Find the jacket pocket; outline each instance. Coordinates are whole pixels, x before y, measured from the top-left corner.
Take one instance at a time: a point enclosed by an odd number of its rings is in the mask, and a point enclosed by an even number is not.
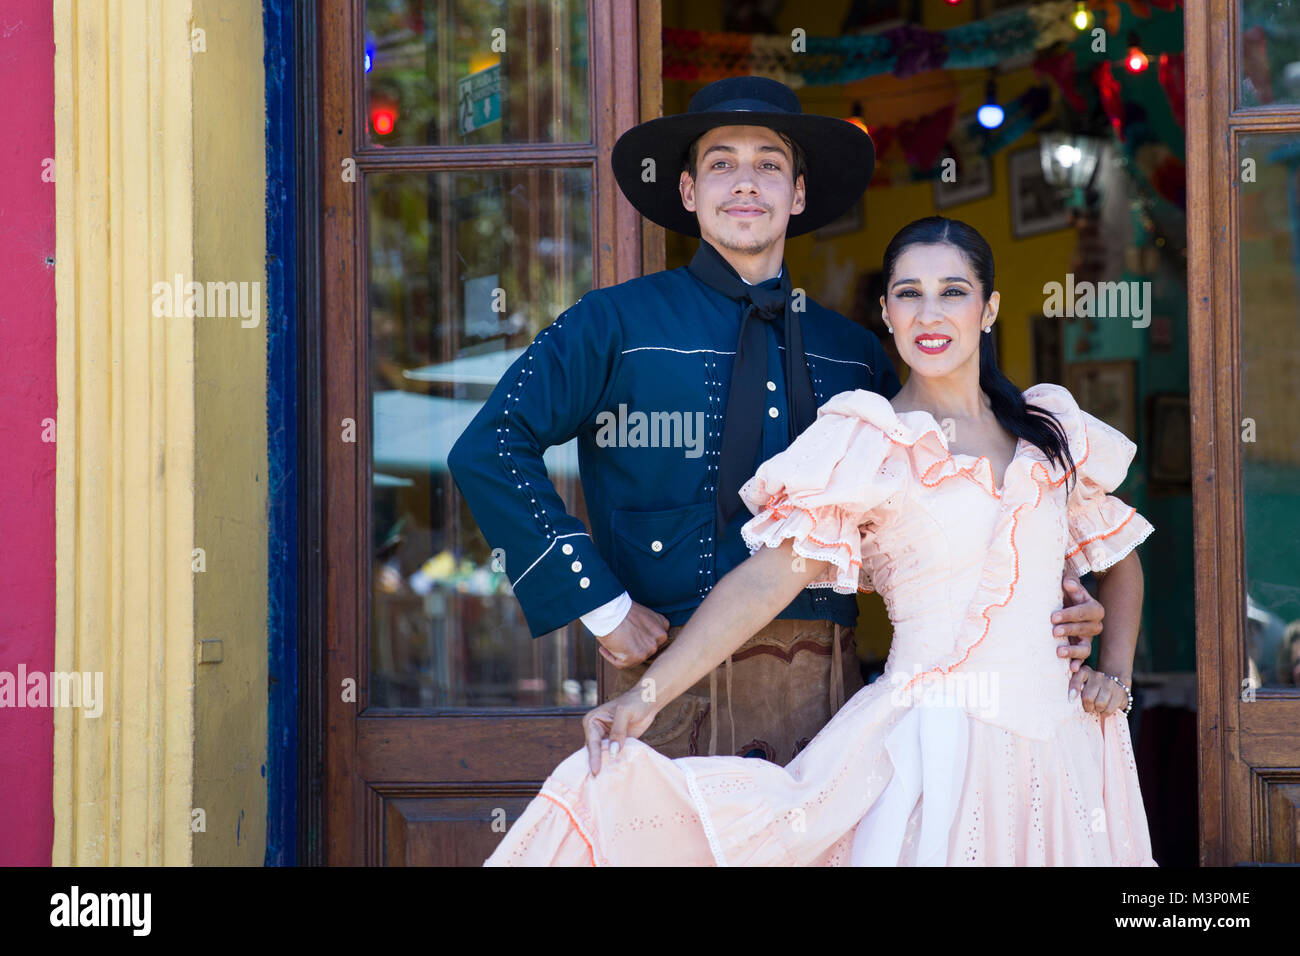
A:
[[[614,556],[613,569],[634,601],[662,612],[681,609],[697,603],[700,598],[698,590],[707,570],[705,554],[712,550],[713,504],[708,502],[660,511],[615,510],[610,514]]]

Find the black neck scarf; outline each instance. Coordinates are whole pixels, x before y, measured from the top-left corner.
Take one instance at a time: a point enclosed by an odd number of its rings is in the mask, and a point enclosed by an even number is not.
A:
[[[784,333],[785,355],[785,383],[789,406],[786,417],[790,443],[815,420],[817,407],[804,352],[799,314],[791,309],[791,281],[783,262],[779,288],[770,289],[748,284],[711,244],[703,240],[687,268],[698,280],[733,300],[746,303],[737,345],[725,417],[718,472],[717,511],[717,532],[719,537],[742,504],[738,489],[753,475],[761,444],[762,424],[768,405],[766,386],[768,362],[765,323],[774,321]]]

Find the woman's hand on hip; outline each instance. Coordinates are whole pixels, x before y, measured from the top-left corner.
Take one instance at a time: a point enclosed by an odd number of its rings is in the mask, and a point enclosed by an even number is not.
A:
[[[591,771],[594,776],[599,773],[603,756],[606,752],[611,759],[616,757],[627,737],[639,738],[651,725],[660,708],[652,685],[648,687],[636,686],[588,712],[582,719]]]
[[[1114,713],[1125,709],[1128,705],[1128,696],[1122,688],[1104,673],[1085,665],[1078,674],[1085,679],[1080,694],[1083,708],[1086,712],[1093,713],[1104,719]]]

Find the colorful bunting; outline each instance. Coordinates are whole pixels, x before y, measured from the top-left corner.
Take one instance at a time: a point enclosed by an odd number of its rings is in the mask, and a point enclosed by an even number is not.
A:
[[[1033,67],[1034,71],[1053,80],[1056,84],[1067,104],[1073,109],[1081,113],[1087,111],[1087,102],[1078,91],[1076,84],[1077,70],[1075,53],[1071,50],[1067,50],[1060,54],[1041,56],[1035,60]]]
[[[891,41],[891,54],[894,59],[893,74],[900,78],[906,78],[920,73],[943,68],[948,56],[944,34],[932,31],[913,24],[906,24],[899,27],[884,31],[882,35]]]
[[[1174,117],[1179,126],[1185,128],[1185,96],[1184,53],[1162,53],[1159,60],[1158,81],[1168,100]]]
[[[943,170],[940,160],[949,149],[960,157],[976,153],[990,157],[1012,145],[1033,127],[1034,123],[1051,108],[1050,89],[1044,83],[1029,89],[1005,105],[1006,117],[998,130],[985,130],[974,121],[966,129],[955,124],[956,102],[895,126],[871,126],[870,132],[877,155],[877,168],[868,188],[879,188],[932,180]],[[897,140],[904,159],[896,160],[889,149]]]
[[[1105,16],[1105,28],[1109,34],[1117,34],[1120,28],[1122,9],[1118,0],[1094,0],[1089,5],[1098,23]],[[1126,4],[1135,16],[1145,19],[1150,19],[1152,6],[1163,11],[1171,11],[1182,5],[1182,0],[1153,0],[1149,3],[1138,0],[1124,0]]]
[[[1166,148],[1157,162],[1134,162],[1139,153],[1150,157],[1151,134],[1145,111],[1135,103],[1124,103],[1121,79],[1106,61],[1080,68],[1075,50],[1067,47],[1080,36],[1072,22],[1077,0],[1049,0],[942,31],[934,31],[909,23],[876,33],[828,37],[800,37],[671,29],[663,29],[663,77],[701,83],[748,73],[772,77],[796,89],[803,86],[842,85],[889,73],[902,79],[937,70],[983,69],[1039,51],[1032,70],[1055,85],[1068,108],[1082,114],[1090,108],[1085,86],[1095,89],[1132,174],[1141,179],[1144,190],[1181,207],[1185,202],[1182,160]],[[990,157],[1025,135],[1052,105],[1048,85],[1036,85],[1005,106],[1005,120],[996,130],[954,130],[956,102],[892,126],[871,126],[870,131],[877,153],[877,169],[871,188],[932,179],[940,172],[939,158],[958,143]],[[1146,50],[1147,55],[1159,58],[1158,79],[1177,125],[1185,125],[1184,60],[1182,50]],[[1122,2],[1138,17],[1150,18],[1153,9],[1169,12],[1181,7],[1183,0],[1087,0],[1097,22],[1116,35],[1121,27]],[[1260,56],[1261,39],[1244,34],[1244,71],[1260,84],[1267,83],[1266,57]],[[889,155],[895,141],[903,158]]]
[[[910,165],[922,170],[929,170],[935,165],[949,136],[955,116],[956,104],[952,104],[916,120],[905,121],[899,125],[899,137]]]
[[[1124,109],[1120,94],[1120,85],[1113,72],[1111,63],[1103,61],[1094,68],[1094,79],[1100,98],[1102,106],[1113,127],[1116,136],[1121,143],[1125,141],[1124,120]]]
[[[909,23],[874,34],[827,37],[802,37],[718,32],[663,28],[663,77],[705,83],[722,77],[749,73],[773,77],[796,89],[806,85],[841,85],[888,73],[904,78],[939,69],[985,69],[998,63],[1075,41],[1079,35],[1071,20],[1076,8],[1076,0],[1049,0],[937,32]],[[1091,0],[1099,20],[1104,17],[1112,34],[1119,32],[1120,0]],[[1183,0],[1123,0],[1139,17],[1150,18],[1152,6],[1169,12],[1179,7]]]

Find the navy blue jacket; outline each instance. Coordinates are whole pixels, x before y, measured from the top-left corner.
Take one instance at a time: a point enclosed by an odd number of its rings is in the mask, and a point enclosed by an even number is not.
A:
[[[719,578],[750,555],[738,530],[752,515],[743,505],[720,535],[715,533],[716,476],[723,421],[743,306],[703,284],[683,266],[589,292],[542,331],[510,368],[447,456],[449,469],[490,547],[504,549],[506,571],[534,638],[569,623],[627,591],[633,600],[664,614],[672,624],[683,624]],[[874,334],[808,297],[800,323],[817,405],[848,389],[868,389],[892,398],[901,384]],[[789,445],[781,337],[773,325],[765,324],[769,338],[768,411],[754,468]],[[546,448],[575,438],[591,532],[565,509],[546,472],[542,456]],[[857,624],[856,596],[806,588],[777,618]],[[694,425],[705,425],[698,442]]]

